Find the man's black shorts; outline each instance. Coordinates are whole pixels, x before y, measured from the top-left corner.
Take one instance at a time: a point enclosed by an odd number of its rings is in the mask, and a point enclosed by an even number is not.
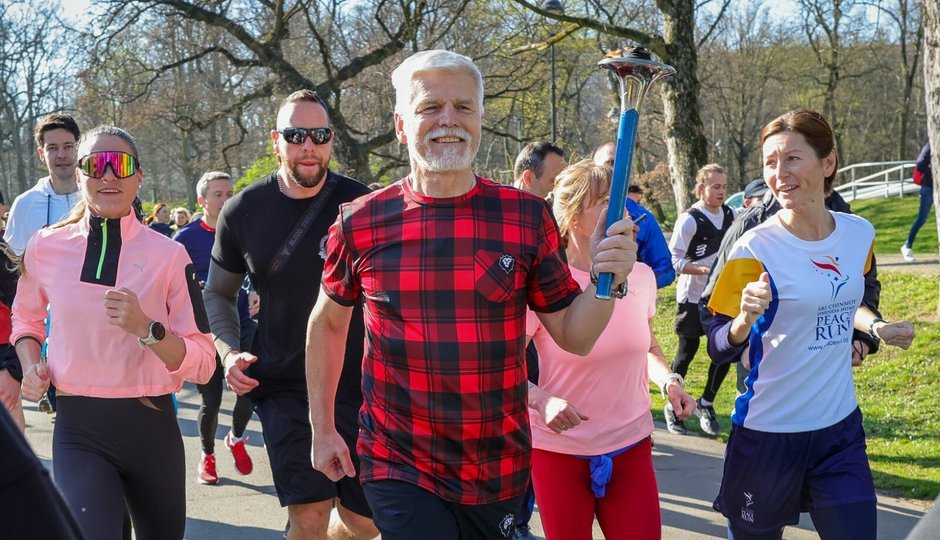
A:
[[[677,336],[694,338],[706,335],[701,323],[698,303],[690,302],[678,303],[675,319],[675,329]]]
[[[358,423],[357,419],[359,404],[336,403],[336,428],[348,446],[357,474],[355,478],[346,477],[335,483],[318,471],[313,469],[310,458],[312,433],[308,418],[309,405],[305,393],[299,392],[281,391],[253,401],[254,408],[262,424],[264,439],[271,466],[275,486],[281,506],[319,502],[338,497],[345,508],[360,515],[371,517],[371,511],[367,503],[358,476],[360,465],[355,449],[358,432]]]
[[[365,482],[365,491],[371,506],[375,509],[374,522],[384,540],[443,539],[496,540],[514,537],[515,515],[520,511],[524,494],[511,499],[484,505],[465,505],[445,501],[433,493],[413,484],[392,480]]]

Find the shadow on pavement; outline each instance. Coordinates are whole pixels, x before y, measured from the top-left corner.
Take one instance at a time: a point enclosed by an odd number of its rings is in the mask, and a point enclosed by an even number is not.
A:
[[[260,538],[280,538],[282,531],[274,530],[265,528],[245,526],[239,526],[199,519],[187,518],[184,539],[189,540],[196,540],[222,538],[229,540],[256,540]]]

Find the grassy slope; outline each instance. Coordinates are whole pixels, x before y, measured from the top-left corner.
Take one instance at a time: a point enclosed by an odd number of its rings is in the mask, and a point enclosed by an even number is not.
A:
[[[877,487],[901,496],[933,500],[940,492],[940,419],[935,406],[940,403],[940,372],[934,362],[940,355],[940,329],[935,312],[938,301],[937,277],[882,273],[882,312],[887,320],[909,319],[915,323],[918,336],[910,350],[884,349],[855,371],[857,392],[865,418],[869,455]],[[853,209],[873,222],[878,232],[875,251],[895,253],[906,237],[917,210],[917,197],[898,199],[863,201],[853,204]],[[673,330],[675,297],[673,286],[660,290],[658,311],[654,323],[656,334],[668,359],[674,355],[677,343]],[[726,439],[735,395],[734,382],[735,373],[732,369],[716,401],[715,407],[722,425],[721,439]],[[699,353],[692,365],[687,379],[689,394],[699,398],[705,381],[707,366],[703,340]],[[933,221],[928,221],[918,236],[916,251],[936,253],[937,235]],[[662,400],[657,391],[652,391],[655,418],[662,421]],[[687,424],[693,430],[699,430],[697,418],[693,417]]]
[[[917,216],[919,198],[915,195],[902,198],[897,197],[886,199],[869,199],[852,203],[853,211],[863,216],[874,224],[876,228],[875,253],[884,253],[899,254],[899,248],[906,241],[909,230]],[[928,253],[937,254],[937,225],[932,216],[919,231],[914,247],[915,253]]]

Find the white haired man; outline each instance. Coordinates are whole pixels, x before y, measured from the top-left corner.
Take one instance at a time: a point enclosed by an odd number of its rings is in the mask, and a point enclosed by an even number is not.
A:
[[[482,135],[483,85],[479,70],[469,58],[449,51],[423,51],[406,59],[391,75],[397,96],[395,118],[398,141],[408,146],[412,174],[404,179],[344,206],[327,242],[322,291],[308,324],[307,373],[314,438],[312,450],[313,465],[333,479],[355,474],[346,446],[333,427],[333,397],[342,366],[342,349],[354,305],[365,302],[368,347],[363,363],[363,397],[358,448],[365,491],[383,540],[418,538],[508,538],[529,478],[531,446],[526,407],[527,384],[523,365],[526,306],[535,311],[553,338],[567,350],[582,354],[589,351],[611,316],[613,302],[595,299],[593,284],[583,293],[572,278],[560,248],[560,237],[549,209],[540,197],[476,176],[471,169]],[[596,272],[612,272],[615,291],[623,292],[636,255],[630,219],[621,219],[605,231],[603,214],[592,238]]]

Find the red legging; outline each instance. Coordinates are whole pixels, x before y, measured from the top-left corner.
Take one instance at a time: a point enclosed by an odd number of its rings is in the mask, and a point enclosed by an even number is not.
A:
[[[532,455],[532,479],[544,533],[547,540],[591,540],[593,521],[596,515],[606,540],[635,539],[661,539],[661,519],[657,485],[651,457],[651,440],[647,438],[632,449],[613,458],[613,470],[604,498],[598,499],[592,493],[589,460],[575,456],[534,449]]]

